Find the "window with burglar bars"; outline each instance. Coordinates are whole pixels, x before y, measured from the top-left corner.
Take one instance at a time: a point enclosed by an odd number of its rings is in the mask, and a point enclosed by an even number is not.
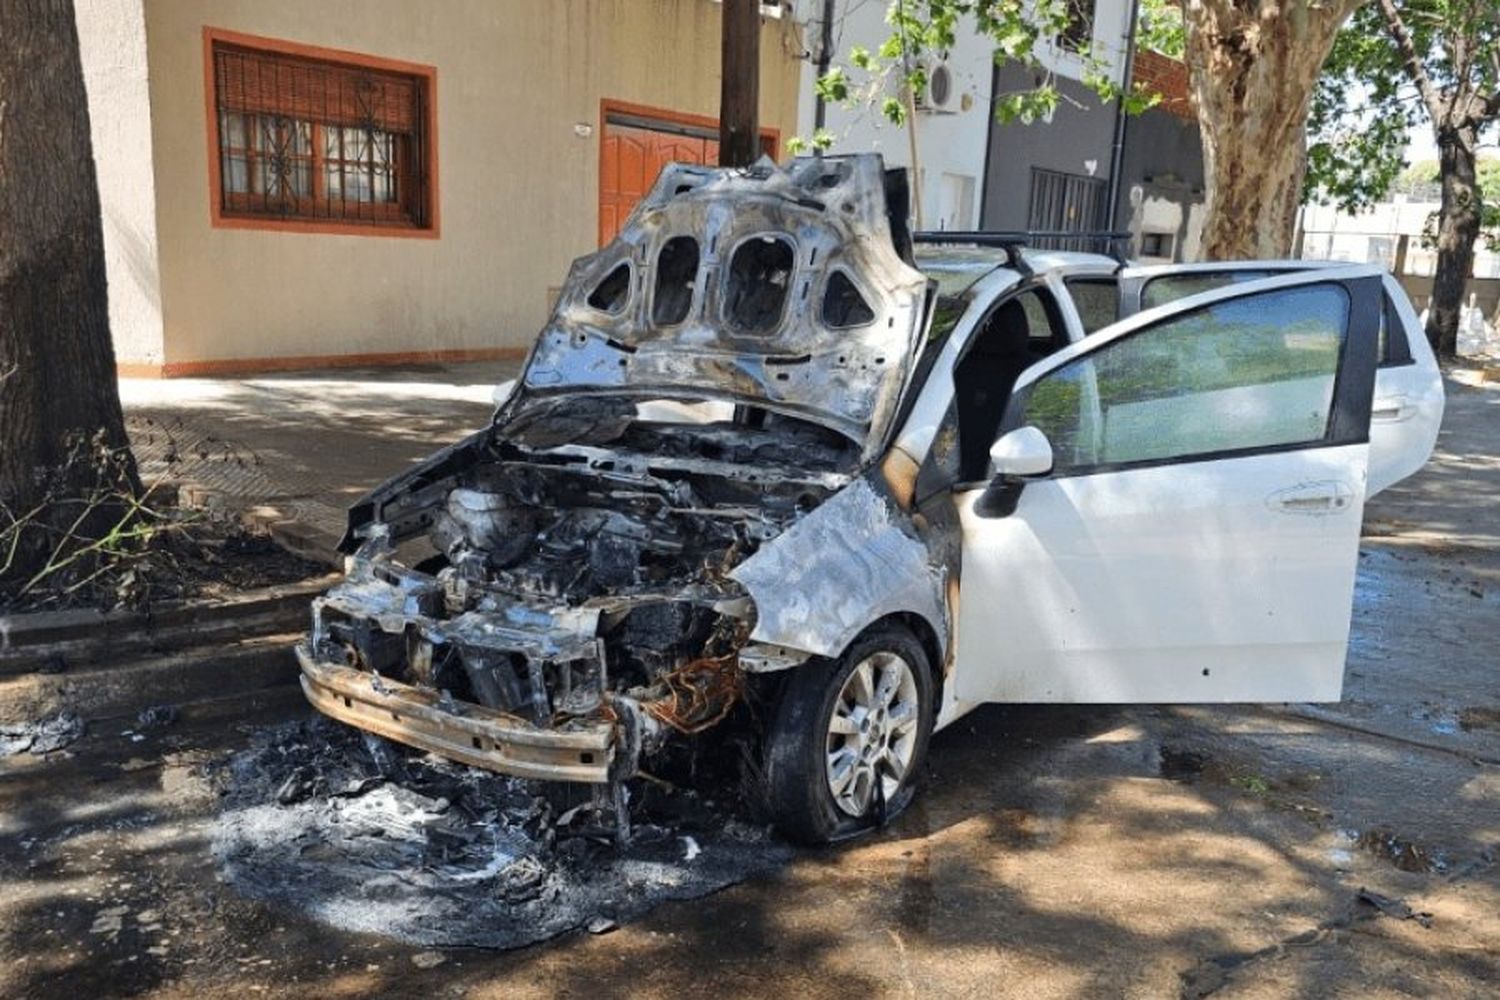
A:
[[[1107,184],[1101,179],[1032,167],[1028,229],[1034,232],[1065,233],[1096,233],[1105,229]],[[1035,240],[1035,245],[1042,248],[1099,252],[1096,239],[1091,237],[1050,237]]]
[[[299,52],[256,47],[214,39],[211,45],[214,126],[217,132],[217,218],[280,221],[292,226],[431,229],[435,222],[430,117],[431,73],[401,73],[382,67],[310,57]]]

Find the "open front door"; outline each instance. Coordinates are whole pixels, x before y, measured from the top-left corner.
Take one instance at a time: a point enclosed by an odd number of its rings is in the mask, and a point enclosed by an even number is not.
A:
[[[964,702],[1176,702],[1336,700],[1340,695],[1363,504],[1381,296],[1379,270],[1358,266],[1307,271],[1219,288],[1107,327],[1024,372],[1007,406],[1000,434],[1031,425],[1051,443],[1052,471],[1022,484],[1001,480],[955,487],[963,535],[955,693]]]

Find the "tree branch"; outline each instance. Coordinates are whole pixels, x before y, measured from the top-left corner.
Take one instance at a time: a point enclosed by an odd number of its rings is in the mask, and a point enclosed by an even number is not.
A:
[[[1441,127],[1445,122],[1444,104],[1442,97],[1423,66],[1421,55],[1417,50],[1410,33],[1395,6],[1393,0],[1378,0],[1378,4],[1389,31],[1406,65],[1409,75],[1416,85],[1435,127]]]

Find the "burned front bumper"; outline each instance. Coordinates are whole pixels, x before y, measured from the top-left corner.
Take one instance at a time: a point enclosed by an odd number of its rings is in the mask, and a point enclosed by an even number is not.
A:
[[[543,728],[517,716],[471,703],[443,699],[438,693],[347,666],[316,659],[308,643],[297,646],[302,687],[310,703],[325,715],[363,730],[470,765],[523,778],[555,781],[609,783],[616,754],[614,723],[576,720],[564,728]]]

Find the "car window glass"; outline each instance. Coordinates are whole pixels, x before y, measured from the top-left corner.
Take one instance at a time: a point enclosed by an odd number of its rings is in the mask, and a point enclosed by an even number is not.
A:
[[[1118,317],[1119,299],[1117,282],[1110,280],[1087,279],[1066,281],[1066,286],[1073,300],[1085,334],[1090,334],[1116,321]]]
[[[1060,319],[1052,294],[1038,287],[1019,294],[1015,299],[1024,311],[1027,332],[1028,348],[1037,359],[1067,344],[1067,338],[1062,333]]]
[[[1265,279],[1281,272],[1272,270],[1258,270],[1242,269],[1217,271],[1174,273],[1151,279],[1145,284],[1141,294],[1141,309],[1146,309],[1176,301],[1192,295],[1214,290],[1234,284]]]
[[[652,306],[652,324],[658,326],[669,326],[681,323],[686,319],[691,306],[695,282],[699,264],[699,248],[696,240],[688,236],[679,236],[666,241],[658,255]]]
[[[1037,381],[1027,401],[1022,422],[1039,427],[1052,443],[1057,472],[1077,472],[1091,467],[1164,460],[1317,441],[1327,434],[1337,368],[1348,320],[1349,298],[1339,285],[1320,285],[1257,294],[1212,305],[1153,325],[1084,356]]]
[[[961,480],[972,481],[985,476],[989,447],[995,438],[1014,385],[1023,372],[1062,344],[1052,320],[1057,310],[1049,291],[1034,287],[999,302],[973,334],[953,372],[954,398],[958,427]]]
[[[1411,362],[1411,354],[1406,329],[1390,295],[1386,294],[1384,298],[1377,344],[1377,357],[1381,366],[1396,366]]]
[[[793,248],[787,240],[772,235],[748,238],[735,249],[729,265],[724,294],[726,319],[733,328],[743,333],[766,333],[776,328],[780,322],[787,297],[794,261]]]
[[[610,271],[593,290],[587,298],[587,302],[590,307],[609,313],[617,313],[623,310],[628,298],[630,281],[630,264],[622,262]]]
[[[1052,340],[1053,334],[1047,309],[1037,292],[1028,292],[1018,298],[1026,314],[1030,345],[1034,349],[1045,350]]]

